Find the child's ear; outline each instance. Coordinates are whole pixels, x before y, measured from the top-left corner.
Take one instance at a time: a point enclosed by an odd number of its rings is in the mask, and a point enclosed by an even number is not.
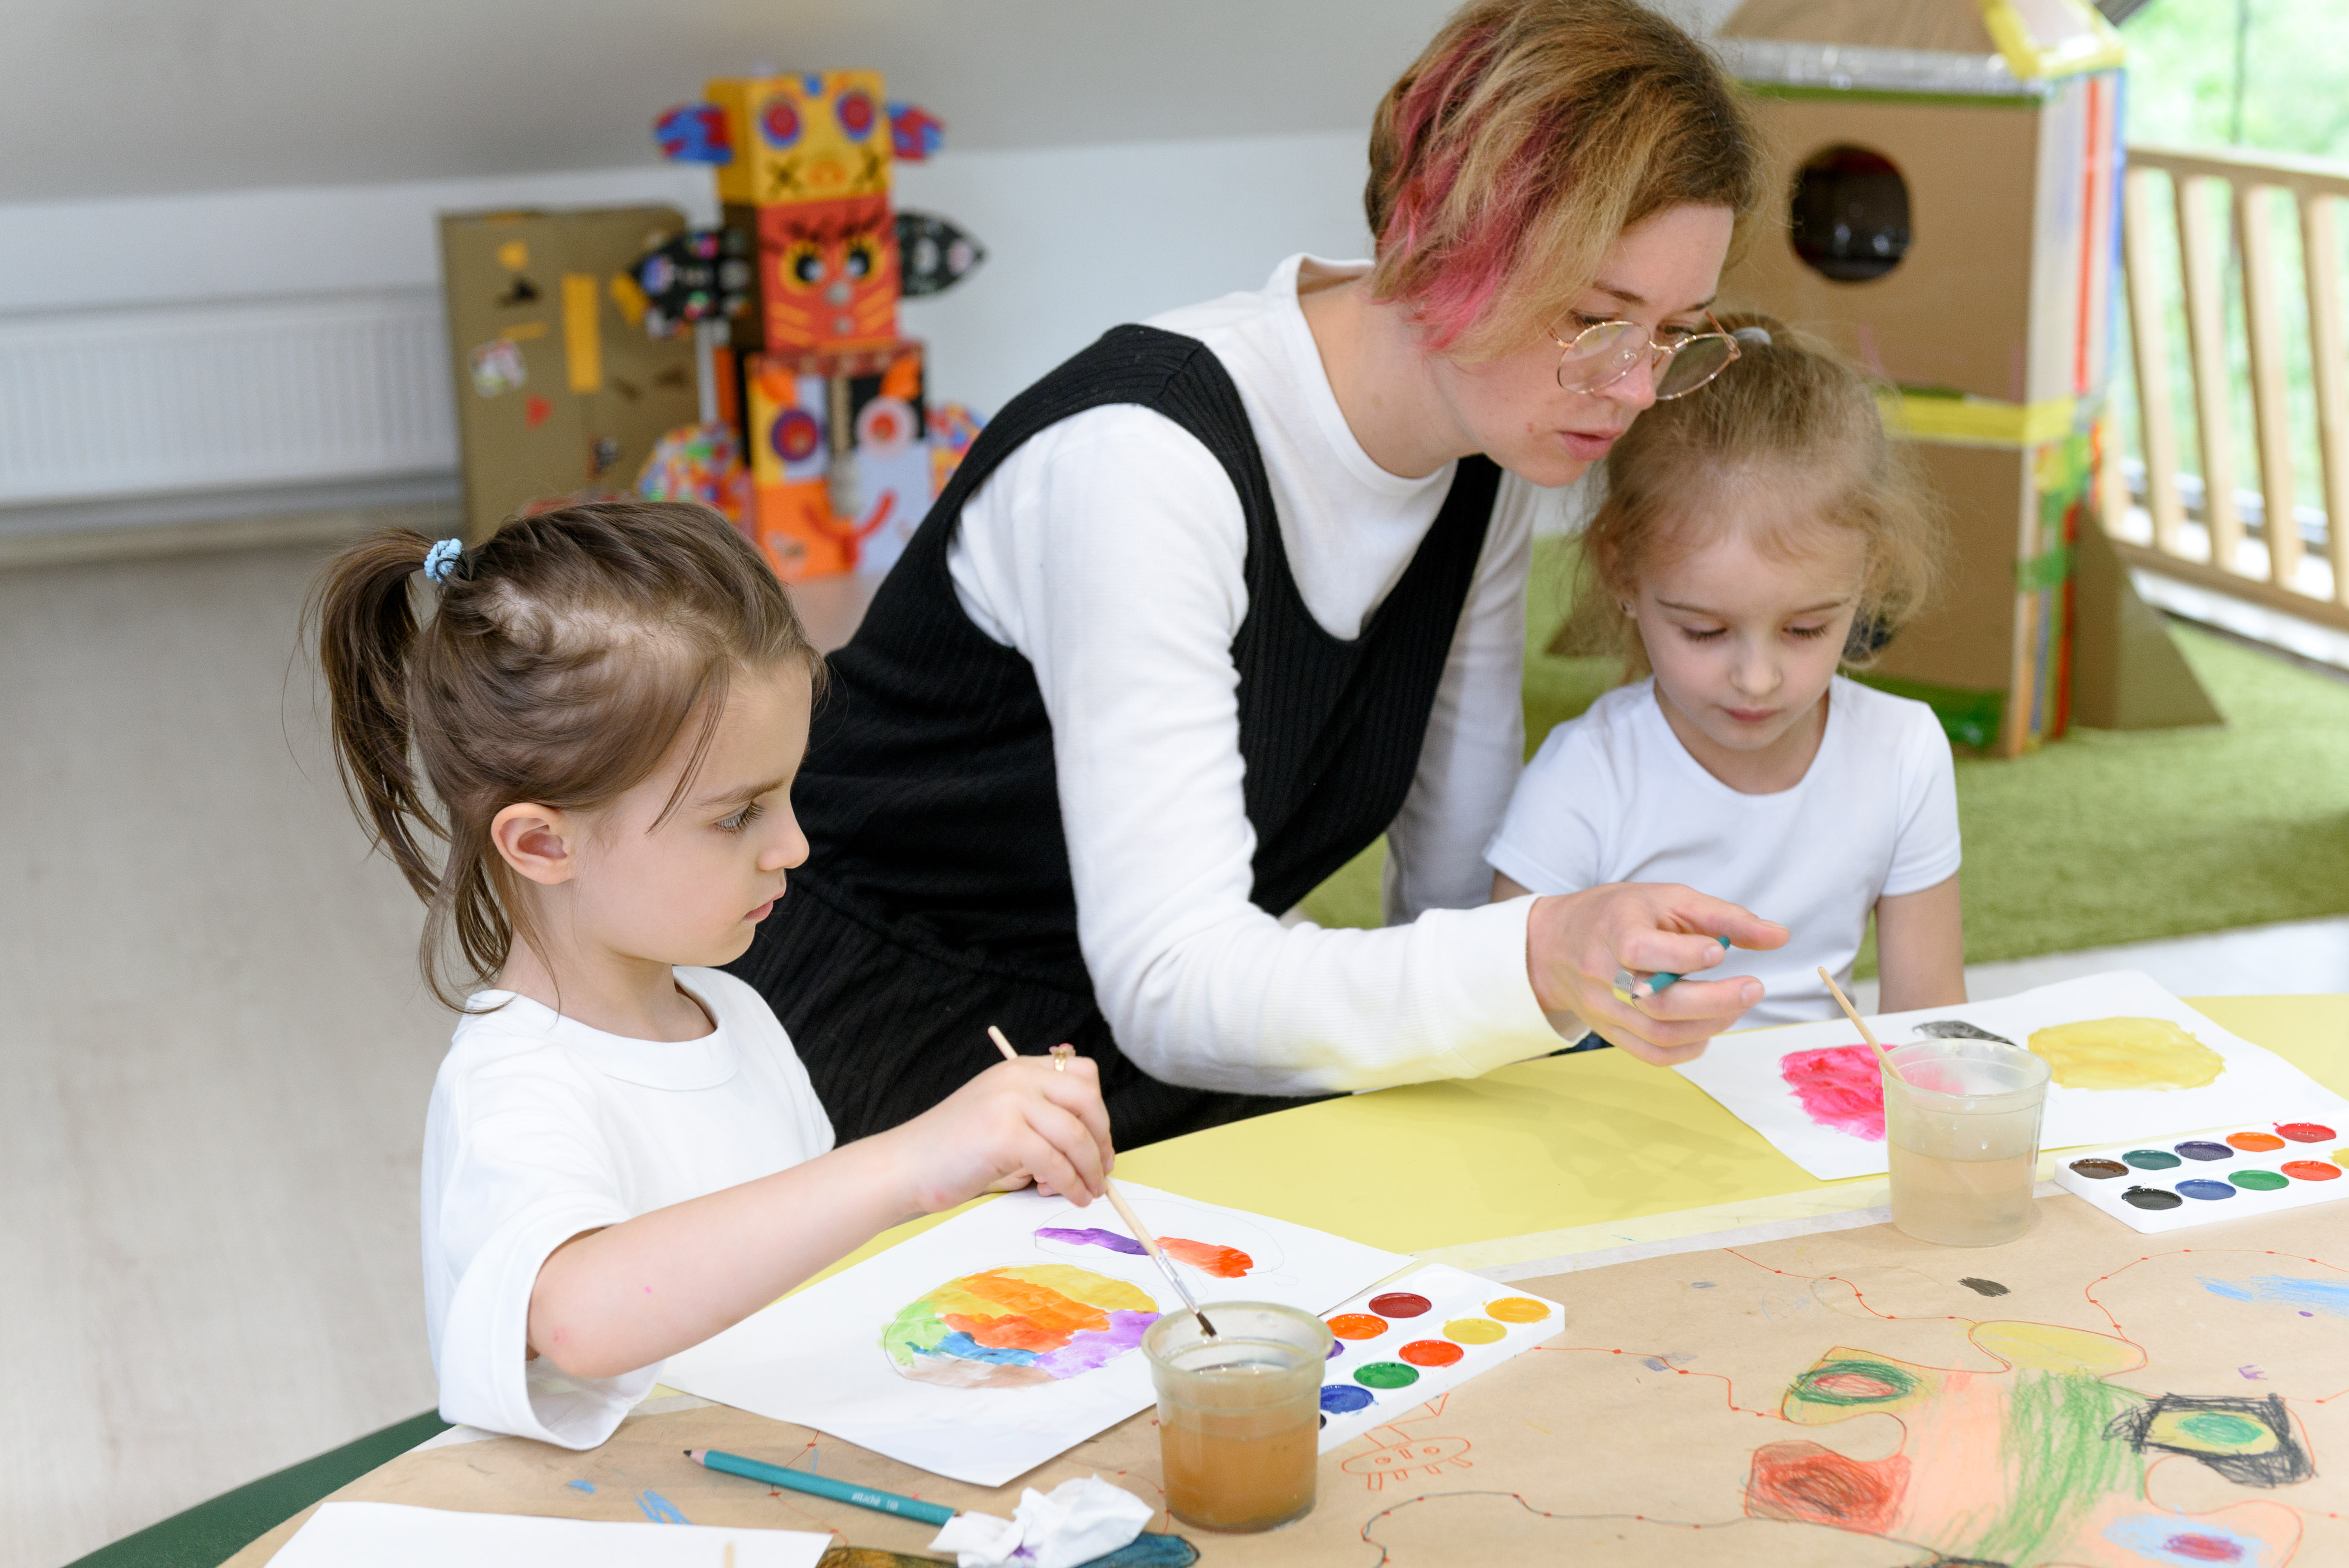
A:
[[[499,856],[520,875],[542,885],[554,885],[573,880],[576,869],[573,848],[576,826],[562,810],[525,802],[509,805],[499,811],[491,823],[490,836]]]

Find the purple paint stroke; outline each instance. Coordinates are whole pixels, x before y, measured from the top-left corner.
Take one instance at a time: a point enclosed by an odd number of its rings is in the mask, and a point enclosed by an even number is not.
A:
[[[1145,1250],[1137,1241],[1112,1231],[1097,1228],[1041,1228],[1034,1233],[1039,1241],[1052,1241],[1076,1245],[1092,1245],[1129,1255],[1145,1255]]]
[[[1098,1367],[1138,1346],[1146,1329],[1158,1318],[1158,1313],[1118,1310],[1110,1313],[1110,1328],[1100,1331],[1081,1331],[1072,1336],[1067,1346],[1039,1356],[1034,1365],[1056,1379],[1069,1377]]]

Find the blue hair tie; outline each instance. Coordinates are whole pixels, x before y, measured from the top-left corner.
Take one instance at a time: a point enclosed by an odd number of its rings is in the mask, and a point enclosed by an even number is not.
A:
[[[445,584],[453,572],[462,566],[463,545],[460,539],[453,537],[435,542],[428,552],[421,568],[427,578],[439,584]]]

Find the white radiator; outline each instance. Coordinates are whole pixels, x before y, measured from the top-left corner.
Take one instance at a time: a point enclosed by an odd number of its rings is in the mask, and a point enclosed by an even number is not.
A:
[[[426,288],[0,316],[0,507],[147,494],[364,480],[454,469],[458,454],[439,291]]]

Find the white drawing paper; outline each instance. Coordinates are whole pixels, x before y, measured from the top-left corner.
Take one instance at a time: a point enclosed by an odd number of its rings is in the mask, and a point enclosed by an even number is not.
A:
[[[757,1528],[585,1521],[463,1511],[376,1502],[327,1501],[320,1508],[271,1560],[275,1568],[407,1568],[428,1563],[436,1568],[815,1568],[833,1540],[824,1533]]]
[[[999,1487],[1154,1401],[1140,1335],[1159,1314],[1182,1310],[1180,1300],[1104,1201],[1083,1209],[1028,1191],[995,1199],[778,1303],[665,1364],[662,1383],[765,1417],[804,1424],[944,1477]],[[1319,1315],[1413,1260],[1304,1227],[1120,1182],[1139,1216],[1172,1252],[1195,1260],[1176,1264],[1211,1318],[1216,1300],[1267,1300]]]
[[[1564,1312],[1558,1304],[1446,1265],[1430,1264],[1399,1279],[1375,1285],[1323,1316],[1343,1333],[1325,1371],[1319,1451],[1325,1453],[1437,1398],[1559,1333]]]
[[[2139,971],[2118,971],[2044,986],[1994,1001],[1891,1014],[1869,1021],[1879,1040],[1891,1047],[1928,1037],[1919,1026],[1958,1019],[2024,1047],[2033,1032],[2060,1025],[2118,1018],[2165,1018],[2220,1057],[2224,1070],[2203,1087],[2175,1088],[2085,1088],[2051,1082],[2041,1140],[2046,1150],[2139,1139],[2298,1112],[2349,1113],[2349,1104],[2278,1056],[2233,1035],[2185,1004]],[[1889,1167],[1878,1112],[1873,1137],[1867,1135],[1867,1117],[1839,1110],[1835,1085],[1817,1077],[1800,1089],[1788,1082],[1789,1058],[1806,1052],[1850,1050],[1842,1059],[1857,1093],[1874,1072],[1855,1029],[1840,1016],[1835,1020],[1721,1037],[1700,1057],[1676,1068],[1817,1179],[1884,1174]]]

